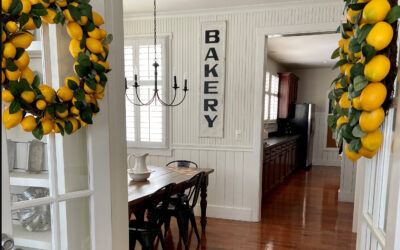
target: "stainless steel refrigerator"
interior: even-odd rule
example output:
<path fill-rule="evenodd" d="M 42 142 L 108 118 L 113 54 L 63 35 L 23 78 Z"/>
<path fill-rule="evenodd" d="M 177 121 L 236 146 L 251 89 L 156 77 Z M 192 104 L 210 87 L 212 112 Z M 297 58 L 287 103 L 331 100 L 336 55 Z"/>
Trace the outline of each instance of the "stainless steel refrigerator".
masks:
<path fill-rule="evenodd" d="M 296 134 L 300 134 L 299 146 L 298 157 L 299 167 L 306 168 L 311 168 L 312 164 L 313 140 L 315 123 L 315 104 L 303 103 L 305 104 L 294 104 L 293 111 L 294 109 L 294 115 L 292 119 L 291 118 L 291 123 Z"/>

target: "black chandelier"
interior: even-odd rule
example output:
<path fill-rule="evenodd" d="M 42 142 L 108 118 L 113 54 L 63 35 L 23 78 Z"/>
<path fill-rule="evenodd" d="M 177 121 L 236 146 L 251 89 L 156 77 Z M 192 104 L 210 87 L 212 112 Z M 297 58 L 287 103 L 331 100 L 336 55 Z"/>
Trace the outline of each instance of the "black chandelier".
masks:
<path fill-rule="evenodd" d="M 177 106 L 181 104 L 185 99 L 188 90 L 187 85 L 187 80 L 185 75 L 184 79 L 184 87 L 183 89 L 184 95 L 181 101 L 176 103 L 177 91 L 180 87 L 178 86 L 176 77 L 174 74 L 174 84 L 172 87 L 174 91 L 174 95 L 170 103 L 163 101 L 159 94 L 158 83 L 158 67 L 160 66 L 157 61 L 157 40 L 156 9 L 156 0 L 154 0 L 154 51 L 155 55 L 153 67 L 154 67 L 154 93 L 152 97 L 146 102 L 142 101 L 139 96 L 138 90 L 140 86 L 138 82 L 137 72 L 134 73 L 134 83 L 133 87 L 135 88 L 135 94 L 137 99 L 140 103 L 135 103 L 134 100 L 130 99 L 127 94 L 128 86 L 126 78 L 125 79 L 125 89 L 126 93 L 125 94 L 128 100 L 133 104 L 137 106 L 146 106 L 151 105 L 154 101 L 158 100 L 158 102 L 164 106 Z"/>

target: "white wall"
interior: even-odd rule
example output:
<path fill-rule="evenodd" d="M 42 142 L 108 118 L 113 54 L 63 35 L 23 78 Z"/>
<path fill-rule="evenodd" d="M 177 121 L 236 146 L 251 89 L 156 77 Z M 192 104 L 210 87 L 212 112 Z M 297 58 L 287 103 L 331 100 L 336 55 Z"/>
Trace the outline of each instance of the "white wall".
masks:
<path fill-rule="evenodd" d="M 188 72 L 189 84 L 189 95 L 186 101 L 180 106 L 171 110 L 172 130 L 171 140 L 172 156 L 152 156 L 149 160 L 151 164 L 161 165 L 172 159 L 186 159 L 199 162 L 201 167 L 216 169 L 210 177 L 210 181 L 208 201 L 208 216 L 215 217 L 256 221 L 260 219 L 260 195 L 259 160 L 258 149 L 254 148 L 253 139 L 261 136 L 261 131 L 254 131 L 254 122 L 261 121 L 262 117 L 254 117 L 255 100 L 263 100 L 255 97 L 256 55 L 261 52 L 256 50 L 256 40 L 257 28 L 309 24 L 339 23 L 342 15 L 342 3 L 338 1 L 327 1 L 312 4 L 304 3 L 298 5 L 281 3 L 253 9 L 244 8 L 227 11 L 215 11 L 211 10 L 205 13 L 185 14 L 172 14 L 161 16 L 158 20 L 159 33 L 172 34 L 172 68 L 176 68 L 177 74 L 181 81 L 184 72 Z M 202 22 L 227 20 L 227 29 L 225 103 L 225 133 L 223 139 L 209 139 L 199 138 L 200 80 L 200 28 Z M 153 26 L 151 16 L 125 19 L 124 27 L 126 36 L 151 34 Z M 235 130 L 242 130 L 242 137 L 240 141 L 235 140 Z"/>

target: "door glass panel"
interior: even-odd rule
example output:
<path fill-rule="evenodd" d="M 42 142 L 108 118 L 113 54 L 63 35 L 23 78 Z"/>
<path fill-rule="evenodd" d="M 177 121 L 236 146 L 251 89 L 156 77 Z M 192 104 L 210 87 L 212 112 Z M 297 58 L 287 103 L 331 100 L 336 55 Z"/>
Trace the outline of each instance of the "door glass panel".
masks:
<path fill-rule="evenodd" d="M 91 248 L 90 218 L 90 197 L 85 197 L 64 201 L 59 203 L 60 219 L 60 237 L 61 249 L 78 250 L 90 250 Z"/>
<path fill-rule="evenodd" d="M 51 212 L 50 205 L 40 205 L 42 206 L 31 207 L 23 209 L 12 211 L 13 232 L 13 236 L 16 249 L 29 250 L 34 250 L 38 249 L 43 250 L 52 249 L 52 242 L 51 219 Z"/>
<path fill-rule="evenodd" d="M 60 194 L 77 191 L 89 189 L 89 175 L 88 170 L 86 134 L 86 128 L 81 128 L 73 134 L 64 137 L 58 136 L 57 140 L 62 143 L 62 147 L 57 147 L 57 152 L 58 161 L 58 188 Z M 60 153 L 62 155 L 59 157 Z"/>

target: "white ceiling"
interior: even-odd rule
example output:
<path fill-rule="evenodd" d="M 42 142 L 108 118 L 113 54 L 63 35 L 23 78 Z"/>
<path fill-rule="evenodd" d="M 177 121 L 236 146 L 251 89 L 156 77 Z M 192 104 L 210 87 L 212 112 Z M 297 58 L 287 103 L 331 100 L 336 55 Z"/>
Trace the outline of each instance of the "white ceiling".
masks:
<path fill-rule="evenodd" d="M 340 38 L 340 34 L 321 34 L 319 35 L 308 35 L 296 36 L 280 37 L 268 38 L 268 46 L 267 53 L 270 58 L 289 69 L 311 68 L 320 67 L 326 67 L 333 66 L 337 60 L 331 60 L 330 58 L 332 53 L 338 46 L 338 42 Z"/>
<path fill-rule="evenodd" d="M 191 10 L 210 9 L 243 6 L 254 5 L 258 4 L 277 3 L 285 2 L 298 1 L 299 0 L 157 0 L 157 9 L 161 12 L 171 12 Z M 149 13 L 153 11 L 153 0 L 123 0 L 124 13 L 126 14 Z"/>

